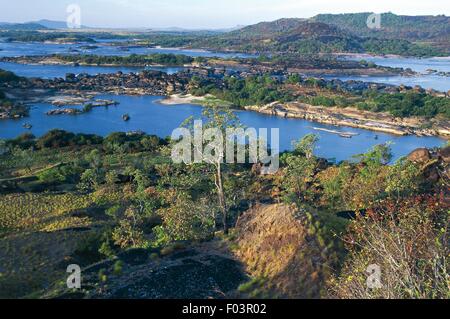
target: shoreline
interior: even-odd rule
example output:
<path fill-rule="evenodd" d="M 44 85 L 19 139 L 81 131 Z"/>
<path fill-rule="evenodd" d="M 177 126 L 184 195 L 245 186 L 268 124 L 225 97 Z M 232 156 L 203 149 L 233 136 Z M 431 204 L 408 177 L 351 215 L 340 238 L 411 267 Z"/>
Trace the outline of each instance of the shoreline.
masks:
<path fill-rule="evenodd" d="M 165 68 L 163 67 L 172 68 L 181 68 L 192 67 L 186 64 L 182 65 L 146 64 L 106 64 L 108 63 L 102 64 L 69 62 L 62 61 L 60 60 L 44 59 L 37 61 L 28 61 L 22 57 L 17 58 L 1 57 L 0 62 L 5 63 L 17 64 L 21 65 L 40 66 L 57 66 L 90 67 L 124 67 L 133 68 L 131 67 L 140 68 L 150 67 Z M 9 61 L 13 59 L 16 61 Z"/>
<path fill-rule="evenodd" d="M 367 111 L 361 111 L 350 107 L 345 109 L 332 107 L 315 106 L 298 102 L 289 102 L 284 104 L 276 102 L 262 106 L 247 106 L 242 109 L 268 115 L 296 119 L 301 119 L 313 122 L 341 127 L 350 127 L 385 133 L 400 136 L 414 135 L 419 136 L 434 136 L 439 137 L 445 140 L 450 140 L 450 127 L 444 126 L 439 126 L 429 129 L 419 128 L 423 123 L 424 119 L 415 118 L 399 119 L 385 113 L 375 113 Z M 208 96 L 197 97 L 190 95 L 174 94 L 158 101 L 158 103 L 165 105 L 197 104 L 201 105 L 201 102 L 206 100 Z"/>
<path fill-rule="evenodd" d="M 201 102 L 206 100 L 208 96 L 204 96 L 198 97 L 191 94 L 172 94 L 174 95 L 167 96 L 157 101 L 160 104 L 171 106 L 175 105 L 188 104 L 200 104 L 201 106 Z"/>
<path fill-rule="evenodd" d="M 440 138 L 445 141 L 450 141 L 450 127 L 446 121 L 435 123 L 434 128 L 421 128 L 425 120 L 420 118 L 408 118 L 404 119 L 396 118 L 386 113 L 375 113 L 368 111 L 362 111 L 352 107 L 344 108 L 316 106 L 294 101 L 295 102 L 280 103 L 276 102 L 262 106 L 253 105 L 242 108 L 235 108 L 236 111 L 249 111 L 271 116 L 275 116 L 290 119 L 299 119 L 339 127 L 344 127 L 355 128 L 401 136 L 415 135 L 420 137 L 431 136 Z M 204 106 L 210 103 L 218 105 L 222 103 L 229 103 L 218 99 L 211 95 L 203 96 L 194 96 L 190 94 L 174 94 L 172 95 L 162 95 L 154 102 L 168 106 L 174 106 L 186 104 Z M 66 95 L 53 95 L 50 97 L 45 94 L 40 97 L 44 102 L 55 104 L 60 100 L 64 100 L 64 105 L 68 105 L 67 102 L 73 99 L 81 99 L 81 97 L 76 95 L 71 95 L 75 92 L 64 92 Z M 95 96 L 103 94 L 114 94 L 104 92 L 90 91 L 89 94 L 91 99 L 95 100 Z M 123 94 L 126 95 L 143 95 L 156 96 L 151 94 Z"/>

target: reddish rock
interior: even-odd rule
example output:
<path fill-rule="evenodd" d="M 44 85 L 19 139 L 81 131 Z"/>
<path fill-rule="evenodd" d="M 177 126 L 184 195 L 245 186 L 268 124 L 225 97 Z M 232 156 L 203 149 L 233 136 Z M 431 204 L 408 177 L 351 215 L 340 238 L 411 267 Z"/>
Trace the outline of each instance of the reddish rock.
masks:
<path fill-rule="evenodd" d="M 444 148 L 439 151 L 439 155 L 445 163 L 449 163 L 450 161 L 450 146 Z"/>
<path fill-rule="evenodd" d="M 431 155 L 428 149 L 424 148 L 420 148 L 413 151 L 413 152 L 408 155 L 408 159 L 413 162 L 423 163 L 428 161 L 431 159 Z"/>

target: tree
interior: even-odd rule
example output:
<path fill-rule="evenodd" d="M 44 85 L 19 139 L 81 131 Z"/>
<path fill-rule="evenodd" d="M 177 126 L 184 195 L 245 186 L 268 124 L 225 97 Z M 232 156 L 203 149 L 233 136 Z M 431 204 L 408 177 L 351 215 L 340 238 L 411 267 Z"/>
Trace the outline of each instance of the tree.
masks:
<path fill-rule="evenodd" d="M 304 155 L 307 159 L 311 159 L 313 157 L 315 148 L 317 143 L 319 140 L 318 136 L 314 134 L 307 134 L 299 141 L 294 145 L 295 147 L 294 154 L 299 155 Z"/>
<path fill-rule="evenodd" d="M 213 166 L 214 168 L 213 172 L 215 189 L 218 197 L 218 205 L 222 214 L 223 230 L 225 234 L 228 234 L 228 207 L 225 194 L 223 176 L 224 164 L 224 146 L 228 138 L 227 133 L 227 129 L 234 129 L 242 126 L 237 117 L 230 109 L 218 106 L 205 106 L 202 113 L 203 117 L 206 121 L 201 128 L 195 127 L 191 117 L 184 122 L 184 126 L 190 126 L 193 131 L 201 129 L 204 140 L 209 141 L 207 145 L 194 145 L 194 150 L 195 154 L 200 155 L 202 161 Z"/>
<path fill-rule="evenodd" d="M 12 154 L 15 159 L 24 166 L 25 166 L 29 173 L 33 172 L 32 171 L 32 166 L 35 160 L 35 152 L 32 148 L 22 149 L 19 147 L 14 147 L 12 151 Z"/>
<path fill-rule="evenodd" d="M 211 157 L 209 161 L 215 168 L 214 179 L 220 207 L 222 214 L 223 229 L 225 234 L 228 234 L 228 208 L 225 195 L 223 180 L 223 158 L 224 160 L 223 146 L 226 142 L 227 135 L 226 131 L 230 128 L 236 128 L 241 126 L 235 114 L 230 109 L 226 108 L 226 109 L 218 107 L 205 107 L 203 111 L 203 115 L 208 121 L 204 129 L 213 128 L 218 129 L 222 134 L 222 140 L 220 141 L 222 146 L 222 152 L 217 148 L 213 151 L 217 152 Z"/>
<path fill-rule="evenodd" d="M 393 157 L 389 143 L 386 144 L 377 145 L 367 152 L 367 153 L 356 156 L 359 160 L 358 167 L 359 169 L 356 175 L 352 181 L 351 193 L 353 194 L 353 200 L 354 209 L 363 209 L 369 207 L 377 200 L 385 197 L 386 183 L 387 165 Z"/>
<path fill-rule="evenodd" d="M 113 230 L 112 237 L 116 245 L 122 248 L 143 248 L 147 246 L 147 242 L 141 229 L 143 221 L 142 217 L 137 208 L 133 206 L 131 206 L 125 211 L 124 218 L 120 220 L 119 225 Z"/>
<path fill-rule="evenodd" d="M 163 222 L 162 230 L 169 240 L 203 240 L 209 238 L 214 234 L 215 226 L 215 217 L 208 198 L 203 198 L 194 200 L 187 192 L 178 192 L 174 190 L 170 190 L 165 193 L 166 200 L 169 202 L 169 205 L 159 210 L 159 214 L 162 216 Z M 158 237 L 162 237 L 160 233 Z"/>
<path fill-rule="evenodd" d="M 448 298 L 450 291 L 447 266 L 448 250 L 448 207 L 439 195 L 427 195 L 404 199 L 400 202 L 385 201 L 368 210 L 366 216 L 360 216 L 352 222 L 344 239 L 349 253 L 341 271 L 330 284 L 330 290 L 333 296 L 338 298 L 361 299 L 421 299 Z M 371 265 L 375 265 L 379 270 L 379 285 L 370 289 L 368 287 Z"/>
<path fill-rule="evenodd" d="M 104 181 L 104 171 L 101 169 L 97 169 L 91 168 L 86 170 L 81 174 L 80 183 L 78 184 L 78 188 L 83 191 L 91 191 L 92 189 L 97 190 Z"/>
<path fill-rule="evenodd" d="M 2 139 L 0 139 L 0 156 L 3 155 L 8 152 L 8 149 L 6 141 Z"/>
<path fill-rule="evenodd" d="M 301 200 L 303 201 L 308 199 L 311 191 L 310 186 L 316 170 L 317 165 L 317 161 L 313 154 L 315 146 L 318 140 L 317 135 L 309 134 L 304 137 L 296 144 L 294 152 L 289 154 L 282 159 L 286 164 L 285 175 L 281 183 L 282 188 L 287 196 L 288 200 Z"/>
<path fill-rule="evenodd" d="M 395 198 L 400 201 L 402 198 L 411 196 L 418 193 L 420 185 L 420 180 L 421 172 L 419 167 L 414 163 L 404 158 L 396 162 L 393 166 L 389 167 L 389 170 L 386 179 L 387 183 L 386 188 L 386 192 L 390 198 Z"/>

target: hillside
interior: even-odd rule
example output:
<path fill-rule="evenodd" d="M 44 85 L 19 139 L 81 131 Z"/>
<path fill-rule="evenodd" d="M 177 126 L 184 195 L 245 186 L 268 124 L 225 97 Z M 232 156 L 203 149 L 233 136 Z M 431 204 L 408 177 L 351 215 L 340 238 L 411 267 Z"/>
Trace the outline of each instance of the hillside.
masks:
<path fill-rule="evenodd" d="M 313 20 L 295 19 L 282 19 L 271 22 L 263 22 L 243 28 L 239 30 L 220 35 L 205 38 L 198 41 L 194 41 L 193 46 L 198 46 L 220 50 L 228 49 L 240 51 L 270 53 L 295 53 L 306 54 L 329 53 L 358 53 L 391 54 L 418 56 L 445 55 L 446 53 L 425 44 L 412 42 L 406 39 L 398 38 L 379 37 L 375 34 L 361 35 L 357 25 L 353 28 L 343 28 L 314 18 Z M 442 49 L 446 46 L 437 46 Z"/>
<path fill-rule="evenodd" d="M 305 19 L 289 18 L 285 18 L 270 22 L 261 22 L 254 25 L 247 26 L 238 30 L 229 33 L 228 36 L 232 37 L 237 36 L 246 37 L 250 37 L 273 36 L 294 30 L 300 26 L 305 23 Z"/>
<path fill-rule="evenodd" d="M 212 298 L 243 297 L 314 298 L 323 297 L 352 298 L 438 298 L 449 295 L 445 269 L 432 269 L 440 259 L 449 255 L 445 243 L 448 237 L 448 192 L 450 149 L 432 150 L 420 149 L 391 166 L 384 165 L 392 156 L 387 145 L 378 145 L 354 163 L 333 164 L 311 155 L 315 147 L 315 135 L 304 136 L 294 152 L 282 154 L 280 171 L 274 175 L 259 175 L 260 165 L 227 166 L 222 175 L 227 184 L 226 200 L 230 205 L 226 213 L 219 213 L 212 166 L 173 165 L 167 154 L 167 141 L 150 135 L 115 133 L 105 137 L 54 130 L 37 139 L 30 134 L 4 141 L 0 164 L 0 298 Z M 379 291 L 355 290 L 366 280 L 365 269 L 372 260 L 384 267 L 392 266 L 391 261 L 404 264 L 409 273 L 389 271 L 388 286 L 392 289 Z M 66 290 L 67 265 L 78 264 L 83 270 L 83 289 L 75 292 Z M 412 272 L 414 281 L 405 288 L 404 282 Z M 387 250 L 386 256 L 378 253 L 380 244 Z M 405 256 L 397 254 L 396 247 L 409 252 Z M 349 237 L 356 245 L 343 246 Z M 369 220 L 358 214 L 367 211 Z M 418 238 L 416 228 L 424 235 Z M 120 155 L 116 147 L 123 147 Z"/>
<path fill-rule="evenodd" d="M 435 40 L 450 40 L 450 17 L 442 15 L 438 16 L 406 16 L 396 15 L 392 13 L 385 13 L 381 14 L 381 29 L 372 29 L 368 28 L 366 23 L 367 19 L 372 13 L 355 13 L 353 14 L 320 14 L 312 18 L 311 21 L 321 22 L 339 27 L 343 30 L 363 36 L 372 36 L 380 38 L 388 38 L 393 39 L 397 38 L 412 41 Z"/>
<path fill-rule="evenodd" d="M 236 228 L 236 246 L 235 255 L 246 267 L 247 271 L 255 280 L 240 287 L 240 292 L 251 297 L 301 298 L 318 298 L 323 296 L 321 289 L 324 285 L 329 275 L 328 269 L 334 266 L 333 261 L 323 242 L 317 240 L 317 236 L 313 235 L 315 227 L 309 223 L 306 217 L 306 210 L 299 211 L 296 207 L 283 204 L 273 204 L 271 205 L 257 205 L 243 214 L 239 219 Z M 337 219 L 333 215 L 329 219 Z"/>

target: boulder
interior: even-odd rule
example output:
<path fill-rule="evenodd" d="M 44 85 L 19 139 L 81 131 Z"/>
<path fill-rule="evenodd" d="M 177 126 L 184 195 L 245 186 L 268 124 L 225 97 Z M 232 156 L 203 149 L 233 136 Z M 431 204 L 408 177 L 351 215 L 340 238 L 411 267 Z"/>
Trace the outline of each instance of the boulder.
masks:
<path fill-rule="evenodd" d="M 413 162 L 422 163 L 424 163 L 430 160 L 431 159 L 431 155 L 428 149 L 424 148 L 420 148 L 413 151 L 413 152 L 408 155 L 408 159 Z"/>
<path fill-rule="evenodd" d="M 439 151 L 439 155 L 445 163 L 449 163 L 450 161 L 450 146 L 447 146 Z"/>

